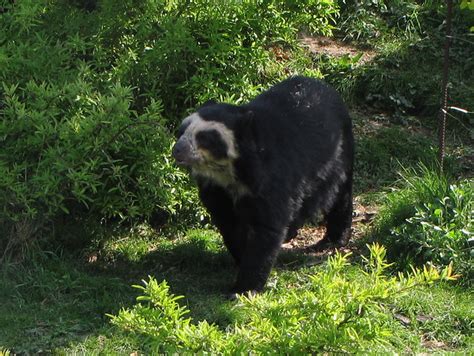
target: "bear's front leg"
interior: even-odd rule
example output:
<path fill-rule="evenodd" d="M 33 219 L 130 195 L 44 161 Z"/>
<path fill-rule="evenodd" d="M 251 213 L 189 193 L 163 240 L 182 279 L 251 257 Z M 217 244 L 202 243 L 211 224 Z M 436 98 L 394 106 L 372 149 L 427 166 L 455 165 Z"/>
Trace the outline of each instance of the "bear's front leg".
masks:
<path fill-rule="evenodd" d="M 235 285 L 231 292 L 234 294 L 240 294 L 248 292 L 253 293 L 262 291 L 264 287 L 277 256 L 283 240 L 286 235 L 286 229 L 283 227 L 276 227 L 264 225 L 253 225 L 250 229 L 244 253 L 243 253 L 237 278 Z"/>

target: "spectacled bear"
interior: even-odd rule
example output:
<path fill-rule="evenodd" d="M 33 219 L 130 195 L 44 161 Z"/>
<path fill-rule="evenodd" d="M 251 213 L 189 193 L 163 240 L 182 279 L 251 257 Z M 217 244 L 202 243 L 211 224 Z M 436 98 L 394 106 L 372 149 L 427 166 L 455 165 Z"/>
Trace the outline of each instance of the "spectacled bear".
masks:
<path fill-rule="evenodd" d="M 318 214 L 323 217 L 326 224 L 326 235 L 316 247 L 322 247 L 328 244 L 339 246 L 347 244 L 351 234 L 353 165 L 354 148 L 351 119 L 341 98 L 335 90 L 321 81 L 304 77 L 292 77 L 274 86 L 248 103 L 240 106 L 214 102 L 208 103 L 184 119 L 178 131 L 178 139 L 173 149 L 172 154 L 178 165 L 186 167 L 197 182 L 200 198 L 223 237 L 224 243 L 240 269 L 232 293 L 257 292 L 263 289 L 282 243 L 293 238 L 306 219 Z"/>

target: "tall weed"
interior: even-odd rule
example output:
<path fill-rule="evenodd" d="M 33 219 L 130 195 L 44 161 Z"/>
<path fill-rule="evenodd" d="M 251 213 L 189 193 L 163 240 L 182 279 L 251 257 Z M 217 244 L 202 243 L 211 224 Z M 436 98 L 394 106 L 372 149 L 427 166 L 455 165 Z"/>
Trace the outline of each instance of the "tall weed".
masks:
<path fill-rule="evenodd" d="M 439 175 L 430 169 L 422 168 L 421 173 L 413 171 L 406 171 L 403 176 L 404 187 L 388 195 L 386 205 L 382 210 L 375 226 L 375 236 L 386 244 L 391 259 L 395 261 L 400 268 L 407 268 L 411 265 L 421 265 L 427 263 L 431 263 L 436 266 L 446 266 L 453 262 L 457 272 L 463 275 L 461 280 L 468 284 L 472 284 L 474 275 L 474 247 L 471 242 L 474 235 L 474 181 L 468 180 L 452 183 L 448 177 Z"/>
<path fill-rule="evenodd" d="M 195 323 L 186 315 L 189 311 L 178 302 L 181 297 L 172 295 L 166 281 L 159 283 L 152 277 L 141 286 L 135 286 L 143 292 L 137 299 L 138 303 L 131 308 L 121 310 L 118 315 L 112 316 L 112 322 L 121 329 L 132 333 L 148 352 L 166 352 L 254 353 L 259 354 L 275 353 L 290 354 L 331 352 L 362 352 L 376 349 L 388 351 L 403 347 L 403 337 L 394 333 L 388 325 L 392 317 L 387 311 L 389 301 L 399 297 L 419 285 L 432 283 L 437 280 L 450 280 L 456 278 L 449 267 L 439 273 L 435 268 L 427 268 L 396 277 L 389 277 L 384 273 L 389 266 L 385 259 L 385 249 L 379 245 L 371 245 L 370 255 L 365 261 L 365 269 L 359 274 L 348 273 L 349 254 L 330 257 L 326 269 L 306 277 L 306 283 L 301 280 L 291 290 L 285 289 L 282 295 L 266 294 L 248 298 L 241 297 L 239 303 L 234 306 L 239 317 L 235 323 L 223 329 L 206 321 Z"/>

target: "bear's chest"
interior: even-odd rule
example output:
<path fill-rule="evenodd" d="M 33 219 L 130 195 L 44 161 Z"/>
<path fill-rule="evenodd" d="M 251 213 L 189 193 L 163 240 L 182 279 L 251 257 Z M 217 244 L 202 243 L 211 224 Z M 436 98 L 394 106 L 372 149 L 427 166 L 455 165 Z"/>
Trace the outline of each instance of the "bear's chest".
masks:
<path fill-rule="evenodd" d="M 250 193 L 250 189 L 238 179 L 236 174 L 234 165 L 230 162 L 223 162 L 222 164 L 209 166 L 209 165 L 202 167 L 193 167 L 192 175 L 211 182 L 223 188 L 235 202 L 238 199 Z"/>

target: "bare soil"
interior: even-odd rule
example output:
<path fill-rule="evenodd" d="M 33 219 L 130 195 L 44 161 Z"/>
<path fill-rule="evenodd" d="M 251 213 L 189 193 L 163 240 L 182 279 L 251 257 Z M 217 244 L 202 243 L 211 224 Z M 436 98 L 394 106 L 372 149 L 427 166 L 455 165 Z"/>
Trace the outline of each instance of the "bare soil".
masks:
<path fill-rule="evenodd" d="M 361 48 L 334 38 L 332 38 L 321 36 L 312 36 L 302 35 L 299 41 L 313 53 L 318 54 L 325 54 L 333 57 L 337 57 L 350 56 L 352 57 L 362 53 L 362 56 L 359 63 L 365 63 L 369 62 L 374 58 L 376 54 L 374 51 L 367 49 L 363 49 Z"/>
<path fill-rule="evenodd" d="M 315 251 L 310 248 L 323 238 L 325 231 L 325 227 L 321 226 L 305 226 L 299 230 L 298 235 L 290 241 L 282 245 L 283 250 L 290 251 L 299 251 L 316 257 L 321 256 L 325 256 L 333 254 L 336 250 L 335 248 L 330 248 L 320 251 Z M 354 209 L 352 223 L 352 238 L 348 245 L 338 249 L 343 252 L 354 252 L 356 248 L 356 244 L 354 242 L 363 236 L 365 230 L 377 214 L 376 208 L 364 206 L 358 202 L 356 197 L 354 204 Z"/>

